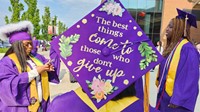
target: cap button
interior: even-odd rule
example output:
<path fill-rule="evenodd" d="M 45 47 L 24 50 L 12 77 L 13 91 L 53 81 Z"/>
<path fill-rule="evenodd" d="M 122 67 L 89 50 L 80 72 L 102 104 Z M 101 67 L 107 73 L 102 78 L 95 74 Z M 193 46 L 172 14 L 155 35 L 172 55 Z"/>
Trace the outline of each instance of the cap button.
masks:
<path fill-rule="evenodd" d="M 104 47 L 102 50 L 102 55 L 106 56 L 110 55 L 110 49 L 108 47 Z"/>

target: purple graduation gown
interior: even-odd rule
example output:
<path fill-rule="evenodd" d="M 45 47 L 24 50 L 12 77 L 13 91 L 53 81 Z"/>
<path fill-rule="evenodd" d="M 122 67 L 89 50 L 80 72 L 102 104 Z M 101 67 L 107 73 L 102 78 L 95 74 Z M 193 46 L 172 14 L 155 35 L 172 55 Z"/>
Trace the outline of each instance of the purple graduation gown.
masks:
<path fill-rule="evenodd" d="M 93 110 L 86 104 L 80 99 L 74 91 L 69 91 L 71 92 L 68 92 L 57 97 L 52 101 L 48 107 L 47 112 L 93 112 Z M 143 107 L 143 101 L 141 100 L 137 100 L 137 101 L 133 103 L 123 110 L 122 112 L 144 112 Z M 150 112 L 159 112 L 159 111 L 151 107 L 150 108 Z"/>
<path fill-rule="evenodd" d="M 180 56 L 180 59 L 179 64 L 177 68 L 176 76 L 174 84 L 173 95 L 170 97 L 165 90 L 163 97 L 161 101 L 160 108 L 159 108 L 161 112 L 194 112 L 194 110 L 197 98 L 199 91 L 198 83 L 199 79 L 199 59 L 197 50 L 195 49 L 191 43 L 186 43 L 188 44 L 183 45 Z M 162 62 L 161 61 L 160 67 L 159 78 L 161 77 L 166 59 Z M 171 103 L 180 106 L 177 108 L 170 108 L 167 106 Z"/>
<path fill-rule="evenodd" d="M 135 84 L 136 96 L 141 99 L 144 99 L 143 84 L 143 80 L 142 77 L 140 78 L 136 81 L 135 80 Z"/>
<path fill-rule="evenodd" d="M 17 69 L 15 64 L 10 58 L 6 57 L 5 57 L 1 59 L 0 64 L 0 69 L 1 67 L 0 74 L 0 112 L 28 112 L 28 108 L 27 108 L 30 104 L 30 88 L 29 86 L 30 84 L 28 80 L 28 73 L 26 72 L 19 74 L 18 69 Z M 49 81 L 57 83 L 59 82 L 58 75 L 55 73 L 60 73 L 56 71 L 61 69 L 58 67 L 57 66 L 61 64 L 59 63 L 54 62 L 55 70 L 54 72 L 48 72 L 49 80 Z M 41 107 L 43 110 L 43 112 L 46 112 L 47 107 L 49 104 L 49 98 L 48 101 L 44 101 L 44 99 L 41 103 Z M 46 63 L 48 60 L 44 58 L 44 56 L 37 54 L 34 56 L 39 59 L 41 62 Z"/>
<path fill-rule="evenodd" d="M 33 47 L 32 51 L 31 52 L 32 54 L 36 54 L 38 50 L 37 46 L 39 46 L 39 41 L 37 39 L 32 41 Z"/>

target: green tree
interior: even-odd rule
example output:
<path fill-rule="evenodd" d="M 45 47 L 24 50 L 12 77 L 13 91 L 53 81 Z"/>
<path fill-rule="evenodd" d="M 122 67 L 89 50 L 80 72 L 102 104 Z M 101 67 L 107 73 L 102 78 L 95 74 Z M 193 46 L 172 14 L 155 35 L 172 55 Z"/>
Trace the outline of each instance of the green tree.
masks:
<path fill-rule="evenodd" d="M 58 23 L 58 33 L 59 35 L 68 29 L 64 23 L 60 21 Z"/>
<path fill-rule="evenodd" d="M 42 31 L 41 39 L 50 40 L 50 38 L 48 36 L 48 27 L 50 23 L 51 19 L 50 12 L 50 8 L 49 7 L 45 7 L 45 11 L 43 17 L 42 15 L 42 20 L 43 24 L 41 26 L 41 33 Z"/>
<path fill-rule="evenodd" d="M 42 17 L 42 23 L 40 26 L 40 20 L 41 22 L 40 16 L 40 12 L 38 8 L 37 7 L 37 0 L 24 0 L 28 7 L 27 11 L 23 12 L 22 16 L 21 13 L 24 9 L 24 6 L 21 2 L 20 4 L 20 0 L 10 0 L 11 5 L 8 9 L 12 14 L 10 20 L 8 16 L 5 16 L 5 20 L 6 24 L 15 22 L 19 22 L 21 20 L 27 20 L 31 21 L 34 27 L 34 30 L 33 35 L 40 38 L 41 39 L 46 40 L 50 40 L 51 36 L 52 35 L 48 35 L 48 26 L 50 25 L 54 26 L 58 26 L 58 30 L 59 34 L 60 34 L 66 30 L 67 28 L 65 24 L 59 21 L 58 23 L 57 20 L 58 20 L 57 16 L 53 16 L 55 17 L 51 19 L 50 7 L 45 7 L 45 11 L 43 16 Z M 41 35 L 39 34 L 42 33 Z"/>
<path fill-rule="evenodd" d="M 52 27 L 56 28 L 57 24 L 57 16 L 55 16 L 52 18 L 51 25 Z M 53 35 L 57 33 L 55 32 L 56 30 L 55 28 L 53 33 L 55 33 L 51 35 Z"/>
<path fill-rule="evenodd" d="M 39 37 L 40 31 L 40 26 L 41 28 L 40 23 L 40 18 L 39 9 L 37 9 L 35 13 L 35 16 L 33 18 L 34 32 L 33 35 L 37 37 Z"/>
<path fill-rule="evenodd" d="M 10 20 L 9 20 L 8 16 L 5 16 L 5 21 L 8 25 L 8 23 L 12 23 L 20 21 L 20 12 L 24 10 L 24 5 L 23 4 L 18 1 L 20 0 L 10 0 L 11 6 L 10 5 L 8 9 L 12 14 Z"/>
<path fill-rule="evenodd" d="M 6 17 L 4 18 L 7 25 L 9 23 L 9 19 L 8 16 L 4 16 Z"/>
<path fill-rule="evenodd" d="M 33 35 L 37 37 L 39 36 L 40 30 L 40 26 L 39 24 L 40 20 L 39 9 L 37 7 L 37 0 L 25 0 L 23 1 L 27 4 L 28 8 L 27 11 L 22 14 L 22 18 L 20 19 L 24 20 L 28 20 L 31 21 L 34 27 L 34 31 Z"/>

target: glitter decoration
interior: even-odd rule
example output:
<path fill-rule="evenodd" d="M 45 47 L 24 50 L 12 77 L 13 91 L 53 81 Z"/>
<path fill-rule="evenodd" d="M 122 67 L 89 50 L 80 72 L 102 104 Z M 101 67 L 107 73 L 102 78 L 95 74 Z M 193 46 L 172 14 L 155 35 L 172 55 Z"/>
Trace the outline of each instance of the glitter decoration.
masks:
<path fill-rule="evenodd" d="M 94 17 L 95 15 L 96 14 L 91 14 L 91 17 Z"/>
<path fill-rule="evenodd" d="M 138 28 L 135 26 L 132 28 L 135 30 Z"/>
<path fill-rule="evenodd" d="M 126 85 L 130 84 L 129 83 L 129 82 L 126 78 L 126 81 L 125 79 L 123 83 Z"/>
<path fill-rule="evenodd" d="M 80 28 L 80 25 L 77 25 L 77 28 Z"/>
<path fill-rule="evenodd" d="M 72 64 L 72 61 L 68 61 L 67 64 L 69 66 L 73 65 Z"/>
<path fill-rule="evenodd" d="M 82 22 L 84 24 L 88 23 L 87 22 L 87 19 L 83 19 Z"/>
<path fill-rule="evenodd" d="M 138 31 L 137 34 L 140 38 L 143 34 L 141 31 Z"/>

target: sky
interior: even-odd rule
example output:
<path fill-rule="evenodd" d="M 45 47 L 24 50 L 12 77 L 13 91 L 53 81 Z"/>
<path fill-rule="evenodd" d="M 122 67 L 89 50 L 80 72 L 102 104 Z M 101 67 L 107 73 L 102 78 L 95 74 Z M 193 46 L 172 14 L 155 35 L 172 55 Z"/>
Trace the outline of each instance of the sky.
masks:
<path fill-rule="evenodd" d="M 40 10 L 40 16 L 44 14 L 44 7 L 46 6 L 50 7 L 51 17 L 55 16 L 55 15 L 57 16 L 59 21 L 63 22 L 68 27 L 70 27 L 86 15 L 94 9 L 99 5 L 100 5 L 101 0 L 36 0 L 38 1 L 37 6 Z M 155 2 L 156 1 L 152 0 L 154 2 L 147 3 L 147 0 L 120 0 L 125 7 L 135 7 L 135 5 L 138 5 L 138 7 L 145 8 L 149 8 L 153 6 L 154 6 Z M 10 5 L 10 0 L 0 0 L 0 26 L 5 25 L 5 21 L 4 19 L 6 15 L 10 18 L 11 14 L 12 13 L 8 11 L 8 7 L 12 5 Z M 20 2 L 22 2 L 24 6 L 24 9 L 26 12 L 27 8 L 27 7 L 25 3 L 23 1 L 25 0 L 20 0 Z"/>
<path fill-rule="evenodd" d="M 61 21 L 69 27 L 76 23 L 79 20 L 87 14 L 94 9 L 100 4 L 101 0 L 38 0 L 38 2 L 37 6 L 40 10 L 40 15 L 43 15 L 44 13 L 44 7 L 46 6 L 50 7 L 51 17 L 52 15 L 52 17 L 56 15 L 60 21 Z M 0 0 L 0 26 L 5 25 L 5 21 L 4 19 L 6 15 L 10 18 L 11 14 L 12 13 L 8 11 L 8 7 L 12 5 L 10 5 L 10 0 Z M 26 11 L 27 9 L 27 7 L 25 3 L 23 3 L 23 0 L 19 0 L 24 4 L 25 8 Z"/>

